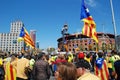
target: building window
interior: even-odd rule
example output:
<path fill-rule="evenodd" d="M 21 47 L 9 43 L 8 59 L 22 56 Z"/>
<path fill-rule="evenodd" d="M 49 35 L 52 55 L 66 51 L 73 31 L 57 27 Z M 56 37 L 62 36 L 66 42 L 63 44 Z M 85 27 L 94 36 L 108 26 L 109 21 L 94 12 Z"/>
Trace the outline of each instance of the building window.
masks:
<path fill-rule="evenodd" d="M 74 43 L 73 46 L 74 48 Z"/>
<path fill-rule="evenodd" d="M 87 40 L 84 40 L 84 42 L 87 42 Z"/>
<path fill-rule="evenodd" d="M 80 40 L 81 44 L 83 41 L 84 40 Z"/>
<path fill-rule="evenodd" d="M 68 50 L 71 51 L 71 49 Z"/>
<path fill-rule="evenodd" d="M 68 46 L 71 47 L 71 45 Z"/>
<path fill-rule="evenodd" d="M 77 46 L 79 45 L 77 44 L 76 44 Z"/>

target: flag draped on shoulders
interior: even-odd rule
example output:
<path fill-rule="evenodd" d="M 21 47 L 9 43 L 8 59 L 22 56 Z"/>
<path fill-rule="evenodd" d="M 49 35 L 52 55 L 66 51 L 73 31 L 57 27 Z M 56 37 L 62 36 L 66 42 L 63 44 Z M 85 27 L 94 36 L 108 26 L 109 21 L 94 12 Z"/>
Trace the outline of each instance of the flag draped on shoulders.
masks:
<path fill-rule="evenodd" d="M 26 27 L 22 27 L 19 35 L 18 41 L 19 41 L 23 40 L 25 43 L 33 48 L 35 48 L 35 44 L 30 36 L 28 32 L 25 28 Z"/>
<path fill-rule="evenodd" d="M 96 31 L 96 25 L 92 17 L 89 12 L 89 11 L 84 2 L 84 0 L 82 0 L 81 14 L 81 19 L 84 23 L 83 29 L 82 30 L 82 34 L 94 39 L 98 44 L 98 39 Z"/>
<path fill-rule="evenodd" d="M 95 63 L 94 69 L 95 71 L 94 70 L 95 75 L 99 77 L 100 79 L 101 80 L 109 80 L 109 73 L 107 64 L 106 60 L 105 60 L 102 58 L 98 58 Z"/>
<path fill-rule="evenodd" d="M 10 62 L 7 62 L 5 66 L 5 80 L 16 80 L 16 69 L 14 69 L 12 65 L 11 66 Z"/>

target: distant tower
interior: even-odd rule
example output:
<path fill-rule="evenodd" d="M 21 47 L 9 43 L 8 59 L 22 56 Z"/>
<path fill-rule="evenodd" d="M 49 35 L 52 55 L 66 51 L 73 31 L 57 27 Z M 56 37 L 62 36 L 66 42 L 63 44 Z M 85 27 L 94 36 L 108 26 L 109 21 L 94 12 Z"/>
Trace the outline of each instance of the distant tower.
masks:
<path fill-rule="evenodd" d="M 35 44 L 36 44 L 36 30 L 30 30 L 30 35 Z"/>
<path fill-rule="evenodd" d="M 40 49 L 39 48 L 39 41 L 37 41 L 36 44 L 36 48 Z"/>

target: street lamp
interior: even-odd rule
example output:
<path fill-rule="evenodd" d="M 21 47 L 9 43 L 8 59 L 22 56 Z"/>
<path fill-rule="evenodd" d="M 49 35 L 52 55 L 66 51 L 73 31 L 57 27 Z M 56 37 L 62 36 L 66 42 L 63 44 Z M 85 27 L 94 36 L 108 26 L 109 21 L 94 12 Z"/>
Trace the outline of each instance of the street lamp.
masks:
<path fill-rule="evenodd" d="M 65 51 L 64 44 L 66 43 L 65 38 L 65 37 L 68 33 L 67 34 L 68 29 L 68 25 L 66 24 L 64 24 L 64 25 L 61 32 L 62 36 L 62 51 L 64 52 Z"/>

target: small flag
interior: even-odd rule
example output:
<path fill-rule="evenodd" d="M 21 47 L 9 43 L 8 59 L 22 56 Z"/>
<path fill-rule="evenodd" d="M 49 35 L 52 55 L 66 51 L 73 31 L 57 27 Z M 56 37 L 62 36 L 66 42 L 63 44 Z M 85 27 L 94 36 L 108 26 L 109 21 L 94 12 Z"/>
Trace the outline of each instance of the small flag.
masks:
<path fill-rule="evenodd" d="M 27 45 L 33 47 L 31 48 L 35 48 L 35 45 L 33 41 L 28 33 L 28 32 L 23 26 L 22 28 L 19 35 L 18 41 L 21 42 L 19 41 L 24 41 Z"/>
<path fill-rule="evenodd" d="M 82 34 L 94 39 L 98 44 L 98 39 L 96 31 L 96 25 L 92 17 L 92 15 L 91 17 L 88 9 L 89 8 L 86 8 L 84 1 L 85 0 L 82 0 L 81 14 L 81 20 L 84 22 L 84 26 L 82 30 Z"/>

